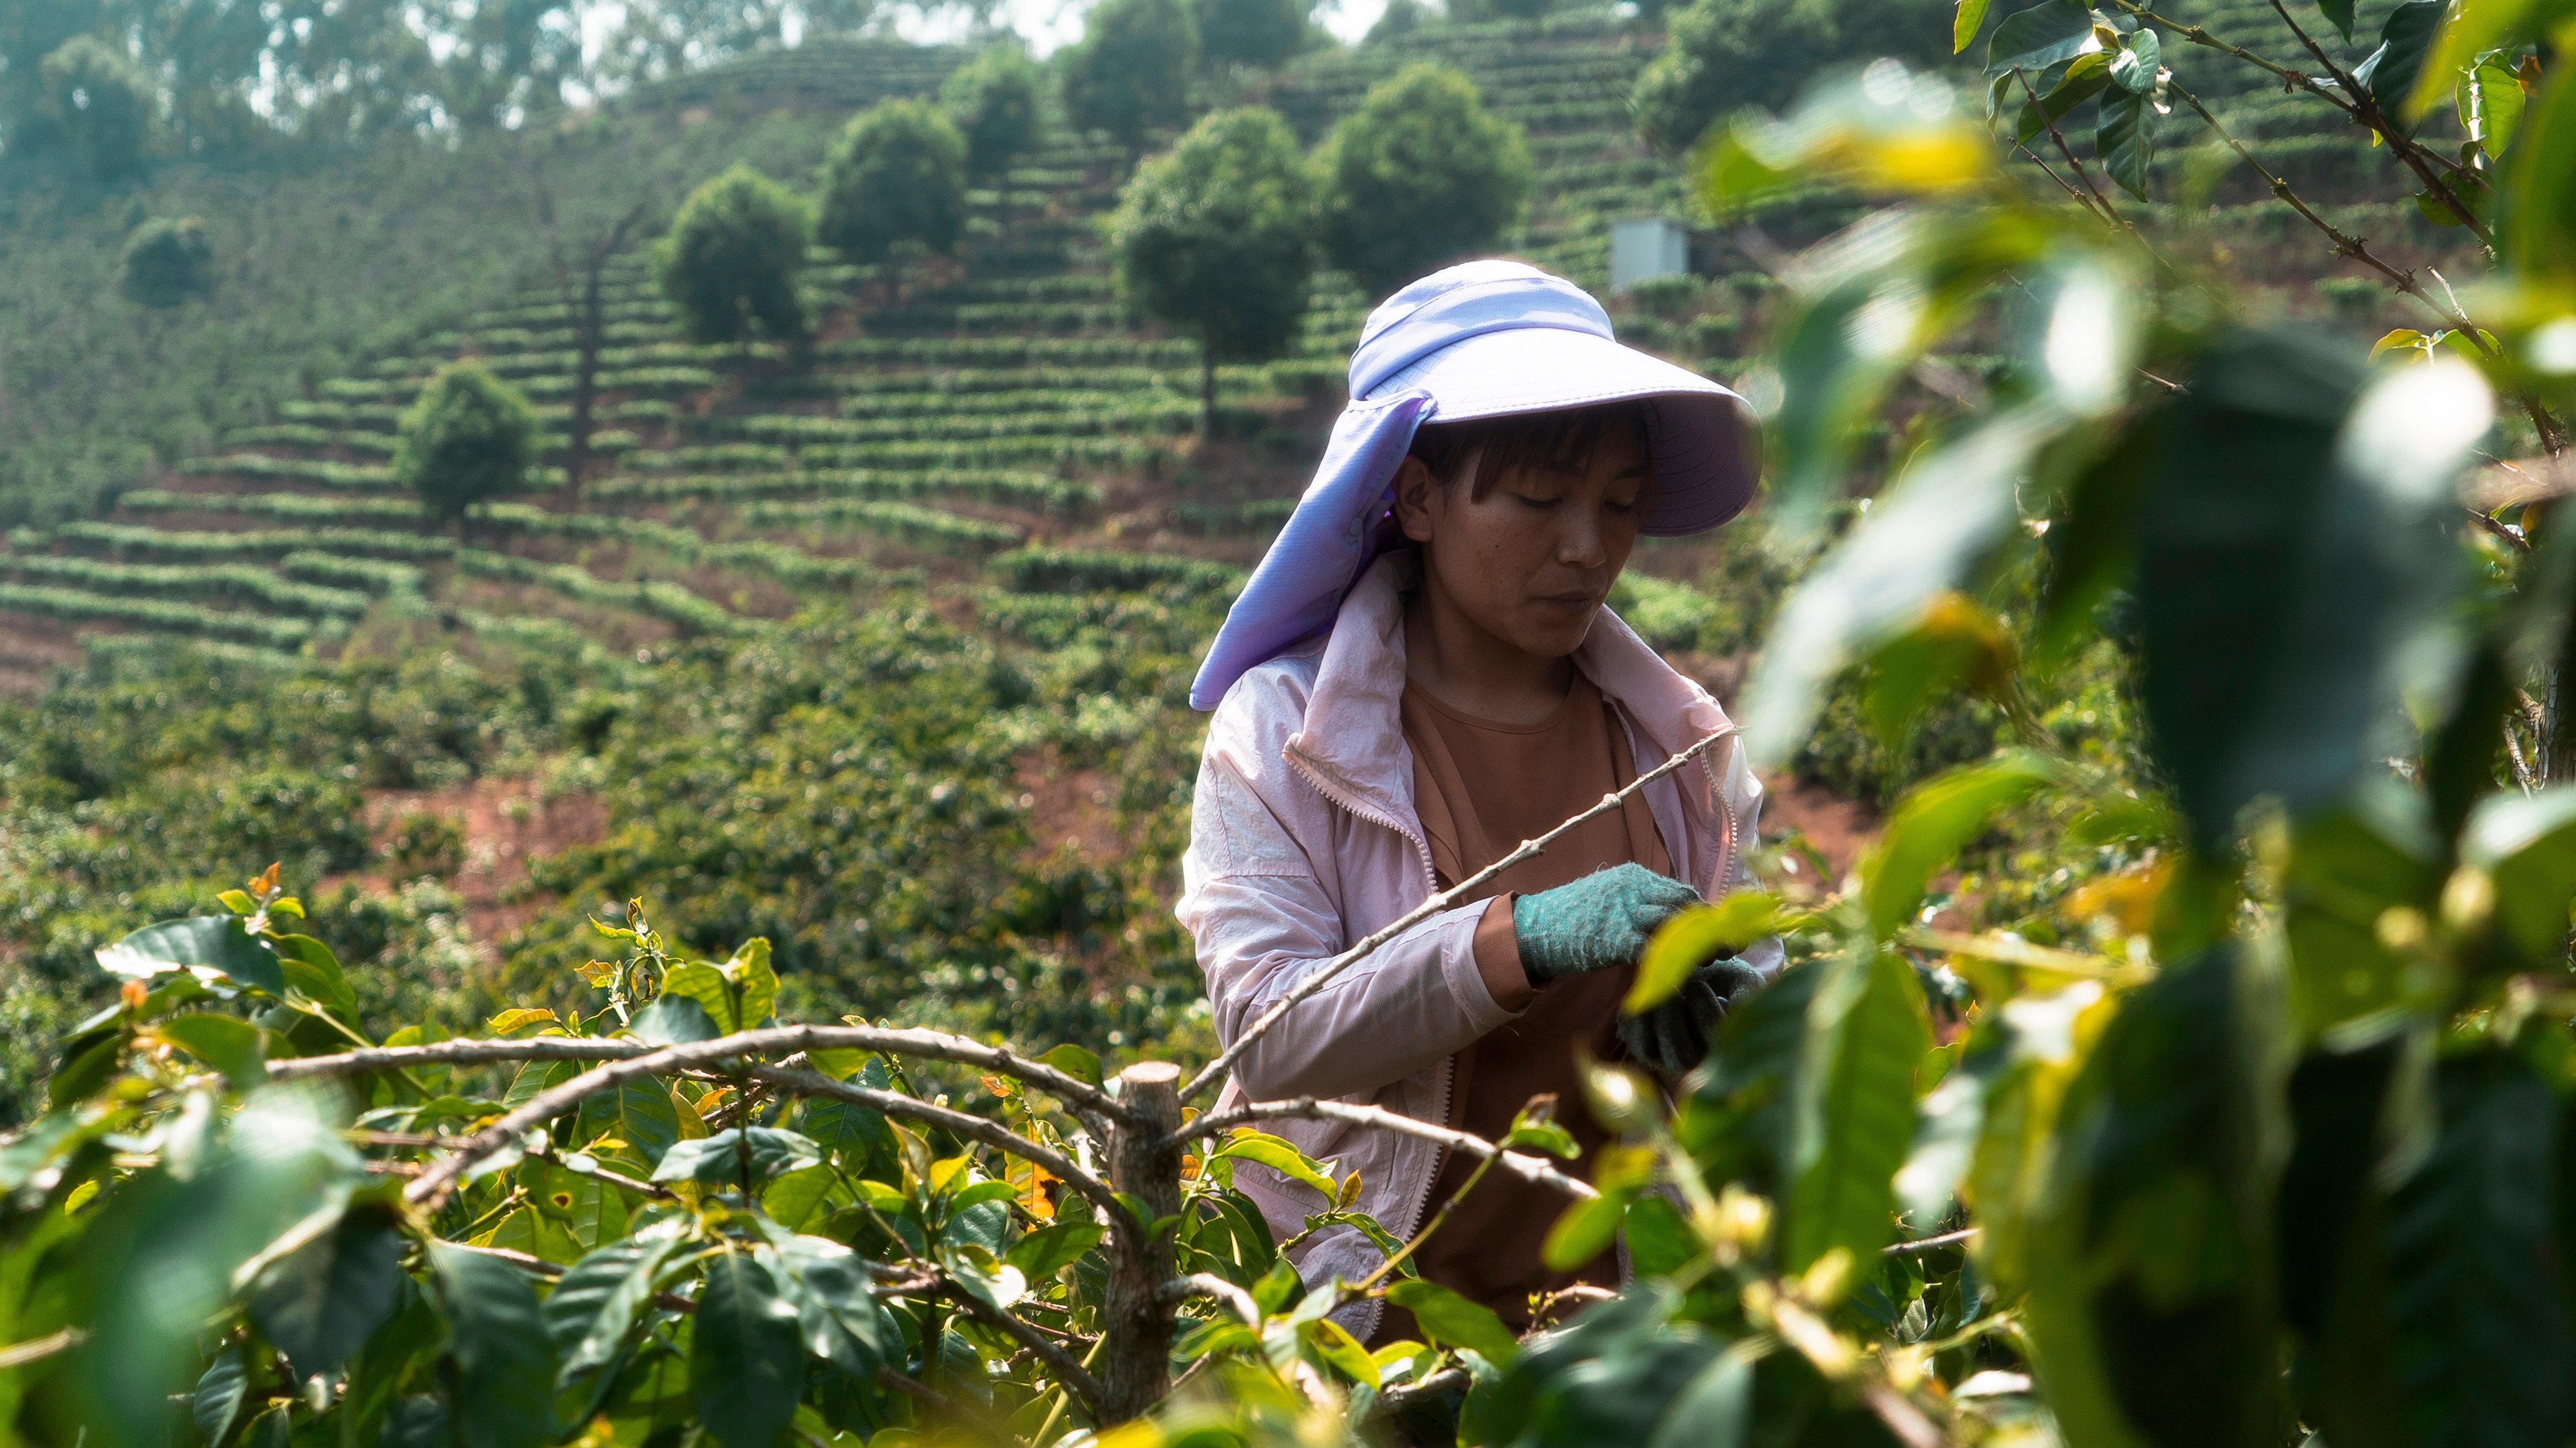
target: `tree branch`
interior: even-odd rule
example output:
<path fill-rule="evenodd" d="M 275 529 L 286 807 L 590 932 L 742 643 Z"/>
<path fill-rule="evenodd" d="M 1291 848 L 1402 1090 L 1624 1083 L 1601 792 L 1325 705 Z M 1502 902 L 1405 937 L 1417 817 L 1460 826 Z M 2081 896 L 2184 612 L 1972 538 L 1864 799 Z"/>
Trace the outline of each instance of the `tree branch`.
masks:
<path fill-rule="evenodd" d="M 2492 257 L 2496 250 L 2494 237 L 2444 178 L 2436 174 L 2416 142 L 2387 116 L 2371 93 L 2342 68 L 2291 14 L 2281 0 L 2269 0 L 2273 8 L 2293 34 L 2345 92 L 2353 118 L 2376 133 L 2439 201 L 2476 237 Z"/>
<path fill-rule="evenodd" d="M 2114 225 L 2131 230 L 2065 140 L 2056 120 L 2023 70 L 2017 65 L 2010 72 L 2027 95 L 2034 111 L 2043 122 L 2050 138 L 2072 169 L 2094 207 Z"/>
<path fill-rule="evenodd" d="M 1374 932 L 1307 975 L 1180 1090 L 1182 1102 L 1193 1100 L 1220 1080 L 1246 1051 L 1293 1010 L 1348 968 L 1424 920 L 1473 897 L 1475 892 L 1510 868 L 1536 856 L 1572 830 L 1616 810 L 1643 789 L 1703 755 L 1710 747 L 1741 732 L 1730 724 L 1693 743 L 1622 788 L 1535 839 L 1526 840 L 1499 859 L 1448 890 L 1437 893 L 1390 924 Z"/>
<path fill-rule="evenodd" d="M 1098 1379 L 1068 1352 L 1007 1311 L 994 1308 L 952 1279 L 943 1278 L 943 1295 L 965 1308 L 969 1314 L 1011 1337 L 1047 1365 L 1060 1381 L 1079 1394 L 1096 1419 L 1103 1389 Z"/>
<path fill-rule="evenodd" d="M 1305 1097 L 1285 1101 L 1253 1103 L 1196 1118 L 1181 1133 L 1186 1138 L 1220 1139 L 1228 1131 L 1263 1120 L 1292 1119 L 1340 1121 L 1409 1135 L 1484 1159 L 1530 1183 L 1546 1186 L 1576 1199 L 1589 1200 L 1600 1195 L 1593 1187 L 1561 1172 L 1532 1155 L 1500 1147 L 1470 1133 L 1450 1129 L 1382 1108 Z"/>
<path fill-rule="evenodd" d="M 1247 1325 L 1258 1329 L 1263 1321 L 1263 1315 L 1256 1301 L 1240 1286 L 1210 1273 L 1195 1273 L 1166 1283 L 1161 1291 L 1162 1300 L 1168 1305 L 1174 1305 L 1194 1297 L 1207 1297 L 1226 1302 Z"/>
<path fill-rule="evenodd" d="M 743 1055 L 857 1049 L 956 1062 L 1011 1076 L 1084 1109 L 1123 1122 L 1129 1116 L 1122 1104 L 1103 1091 L 1054 1068 L 1009 1050 L 953 1035 L 921 1029 L 844 1026 L 788 1026 L 739 1033 L 690 1046 L 721 1049 L 691 1056 L 692 1065 Z M 651 1044 L 629 1038 L 536 1037 L 523 1040 L 458 1040 L 411 1047 L 378 1047 L 331 1055 L 285 1059 L 269 1062 L 270 1079 L 289 1080 L 395 1070 L 414 1064 L 465 1065 L 540 1060 L 615 1061 L 634 1059 L 657 1050 Z"/>

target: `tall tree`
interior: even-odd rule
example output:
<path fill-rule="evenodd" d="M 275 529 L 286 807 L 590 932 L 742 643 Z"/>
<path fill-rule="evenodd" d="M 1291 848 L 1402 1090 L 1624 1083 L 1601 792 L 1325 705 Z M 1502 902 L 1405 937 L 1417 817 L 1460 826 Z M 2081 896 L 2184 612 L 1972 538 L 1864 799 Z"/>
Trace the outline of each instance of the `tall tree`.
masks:
<path fill-rule="evenodd" d="M 610 263 L 624 251 L 650 203 L 638 203 L 596 235 L 569 236 L 551 193 L 540 193 L 541 214 L 549 229 L 550 253 L 558 294 L 574 326 L 576 363 L 566 431 L 565 495 L 577 508 L 584 484 L 596 425 L 599 361 L 606 339 L 605 277 Z"/>
<path fill-rule="evenodd" d="M 62 136 L 93 175 L 104 178 L 130 174 L 145 165 L 160 96 L 148 72 L 123 51 L 93 36 L 75 36 L 43 59 L 41 69 L 45 110 Z"/>
<path fill-rule="evenodd" d="M 1281 64 L 1304 48 L 1312 37 L 1312 0 L 1193 0 L 1203 57 L 1213 64 L 1235 64 L 1264 68 Z"/>
<path fill-rule="evenodd" d="M 435 51 L 428 37 L 412 23 L 416 14 L 407 0 L 285 0 L 280 37 L 272 51 L 275 80 L 271 102 L 282 123 L 299 137 L 320 144 L 359 142 L 396 131 L 426 129 L 441 120 L 440 77 Z"/>
<path fill-rule="evenodd" d="M 1172 151 L 1145 164 L 1127 184 L 1110 229 L 1121 291 L 1146 312 L 1199 336 L 1202 361 L 1202 436 L 1213 432 L 1218 362 L 1263 360 L 1281 354 L 1294 340 L 1308 300 L 1312 266 L 1312 208 L 1310 187 L 1295 138 L 1279 114 L 1264 108 L 1243 108 L 1210 114 L 1182 136 Z"/>
<path fill-rule="evenodd" d="M 762 46 L 781 43 L 789 6 L 782 0 L 628 0 L 620 26 L 610 34 L 602 61 L 603 69 L 617 78 L 630 81 L 661 79 Z"/>
<path fill-rule="evenodd" d="M 109 20 L 108 7 L 100 0 L 0 0 L 0 146 L 11 150 L 39 145 L 56 133 L 47 108 L 41 67 L 45 58 L 76 37 L 104 33 Z"/>
<path fill-rule="evenodd" d="M 1200 52 L 1197 27 L 1186 0 L 1101 0 L 1088 15 L 1084 38 L 1066 49 L 1061 60 L 1064 99 L 1075 129 L 1106 131 L 1131 152 L 1140 150 L 1149 131 L 1182 125 L 1188 119 L 1190 84 Z"/>
<path fill-rule="evenodd" d="M 252 104 L 278 33 L 264 0 L 161 0 L 140 6 L 133 26 L 143 63 L 153 71 L 170 98 L 169 124 L 174 142 L 183 154 L 238 149 L 274 133 L 271 123 Z"/>
<path fill-rule="evenodd" d="M 1372 297 L 1382 296 L 1430 270 L 1495 246 L 1520 214 L 1531 183 L 1531 161 L 1519 127 L 1489 114 L 1469 78 L 1442 65 L 1414 64 L 1371 89 L 1358 108 L 1338 124 L 1313 160 L 1320 198 L 1320 238 L 1330 262 L 1351 274 Z"/>
<path fill-rule="evenodd" d="M 813 226 L 805 200 L 742 162 L 695 190 L 682 205 L 669 232 L 656 246 L 655 263 L 661 288 L 682 313 L 691 336 L 700 342 L 748 342 L 756 334 L 793 338 L 804 334 L 806 321 L 797 285 Z"/>
<path fill-rule="evenodd" d="M 567 87 L 581 79 L 584 55 L 580 5 L 571 0 L 449 0 L 430 12 L 444 53 L 439 62 L 442 105 L 460 126 L 483 128 L 523 123 L 562 111 Z"/>
<path fill-rule="evenodd" d="M 941 90 L 941 103 L 966 143 L 966 173 L 975 180 L 999 186 L 1007 195 L 1008 172 L 1017 159 L 1035 150 L 1041 138 L 1043 73 L 1014 39 L 992 45 L 950 75 Z"/>
<path fill-rule="evenodd" d="M 1687 151 L 1719 116 L 1746 106 L 1780 109 L 1819 71 L 1841 61 L 1885 55 L 1935 62 L 1946 60 L 1951 36 L 1948 0 L 1871 0 L 1866 10 L 1853 0 L 1698 0 L 1670 18 L 1666 47 L 1640 75 L 1632 96 L 1632 110 L 1640 136 L 1669 156 Z"/>
<path fill-rule="evenodd" d="M 826 163 L 819 240 L 863 262 L 883 262 L 898 242 L 917 241 L 937 253 L 953 249 L 962 232 L 965 218 L 963 177 L 968 145 L 942 110 L 919 100 L 891 100 L 879 104 L 849 122 Z"/>

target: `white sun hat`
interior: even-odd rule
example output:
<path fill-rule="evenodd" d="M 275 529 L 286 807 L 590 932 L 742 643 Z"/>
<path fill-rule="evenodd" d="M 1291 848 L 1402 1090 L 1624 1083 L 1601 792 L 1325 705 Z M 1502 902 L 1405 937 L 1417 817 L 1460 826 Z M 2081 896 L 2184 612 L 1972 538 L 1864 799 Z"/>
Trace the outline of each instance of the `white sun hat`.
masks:
<path fill-rule="evenodd" d="M 1443 269 L 1400 290 L 1370 313 L 1350 363 L 1350 397 L 1312 482 L 1230 610 L 1191 689 L 1192 706 L 1212 711 L 1239 676 L 1326 627 L 1370 560 L 1392 503 L 1391 482 L 1421 423 L 1448 423 L 1634 401 L 1644 412 L 1654 477 L 1640 531 L 1651 536 L 1684 536 L 1712 530 L 1740 512 L 1752 496 L 1760 461 L 1758 426 L 1742 399 L 1720 383 L 1616 342 L 1607 313 L 1591 295 L 1569 282 L 1523 263 L 1486 259 Z"/>

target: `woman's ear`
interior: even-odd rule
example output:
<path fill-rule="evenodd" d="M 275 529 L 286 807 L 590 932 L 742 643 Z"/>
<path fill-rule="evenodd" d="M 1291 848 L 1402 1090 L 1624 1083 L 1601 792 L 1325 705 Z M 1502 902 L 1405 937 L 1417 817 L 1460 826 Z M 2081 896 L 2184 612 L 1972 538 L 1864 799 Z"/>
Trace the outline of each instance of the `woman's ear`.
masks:
<path fill-rule="evenodd" d="M 1401 463 L 1393 479 L 1396 518 L 1405 537 L 1416 543 L 1428 542 L 1432 538 L 1446 499 L 1446 488 L 1418 456 L 1407 455 Z"/>

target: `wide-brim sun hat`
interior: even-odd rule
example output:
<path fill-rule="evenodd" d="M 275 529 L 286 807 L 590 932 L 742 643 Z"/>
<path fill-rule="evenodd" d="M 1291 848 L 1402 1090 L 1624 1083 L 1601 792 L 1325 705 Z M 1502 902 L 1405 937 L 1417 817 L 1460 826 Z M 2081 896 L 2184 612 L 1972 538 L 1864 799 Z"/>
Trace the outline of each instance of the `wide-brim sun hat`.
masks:
<path fill-rule="evenodd" d="M 1350 397 L 1312 481 L 1230 610 L 1191 688 L 1192 707 L 1212 711 L 1241 675 L 1328 626 L 1371 558 L 1393 503 L 1391 484 L 1418 427 L 1634 401 L 1643 413 L 1654 477 L 1639 528 L 1648 536 L 1688 536 L 1717 528 L 1751 500 L 1761 459 L 1758 424 L 1739 395 L 1706 377 L 1616 342 L 1608 315 L 1595 298 L 1572 283 L 1524 263 L 1484 259 L 1447 268 L 1404 287 L 1370 313 L 1350 364 Z"/>

